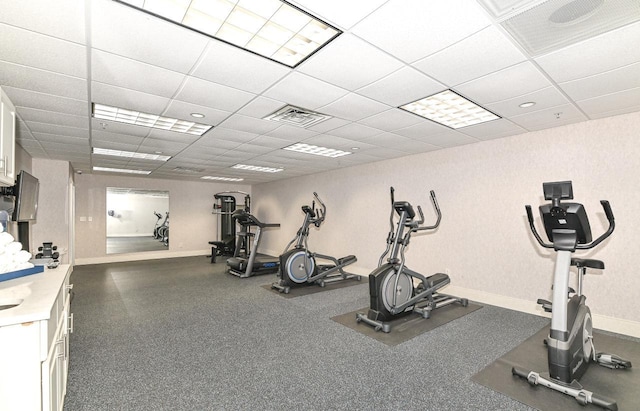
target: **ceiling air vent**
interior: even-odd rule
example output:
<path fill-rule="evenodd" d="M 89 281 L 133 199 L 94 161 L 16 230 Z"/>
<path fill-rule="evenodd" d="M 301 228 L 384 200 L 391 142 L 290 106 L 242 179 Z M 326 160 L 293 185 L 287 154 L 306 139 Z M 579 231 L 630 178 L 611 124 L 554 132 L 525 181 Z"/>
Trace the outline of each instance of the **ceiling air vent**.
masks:
<path fill-rule="evenodd" d="M 265 119 L 299 127 L 306 128 L 331 118 L 331 116 L 319 113 L 293 106 L 288 105 L 263 118 Z"/>

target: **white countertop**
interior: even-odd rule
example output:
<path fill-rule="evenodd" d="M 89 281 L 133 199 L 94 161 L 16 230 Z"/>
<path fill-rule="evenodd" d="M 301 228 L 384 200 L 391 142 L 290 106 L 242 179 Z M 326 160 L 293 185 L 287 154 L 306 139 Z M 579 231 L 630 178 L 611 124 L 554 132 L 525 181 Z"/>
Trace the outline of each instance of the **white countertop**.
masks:
<path fill-rule="evenodd" d="M 68 273 L 72 272 L 72 266 L 68 265 L 61 265 L 54 269 L 46 269 L 41 273 L 26 276 L 6 281 L 0 282 L 0 305 L 17 300 L 24 300 L 21 304 L 10 309 L 0 310 L 0 327 L 41 320 L 49 319 L 51 310 L 62 284 Z"/>

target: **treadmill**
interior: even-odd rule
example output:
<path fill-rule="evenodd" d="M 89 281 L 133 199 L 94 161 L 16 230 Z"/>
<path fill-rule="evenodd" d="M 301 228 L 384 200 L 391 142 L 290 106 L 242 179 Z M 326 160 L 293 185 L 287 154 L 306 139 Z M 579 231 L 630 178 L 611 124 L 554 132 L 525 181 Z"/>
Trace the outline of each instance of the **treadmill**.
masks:
<path fill-rule="evenodd" d="M 242 209 L 237 209 L 232 214 L 232 218 L 241 226 L 241 230 L 238 234 L 237 243 L 233 257 L 227 259 L 228 272 L 239 277 L 244 278 L 256 275 L 275 273 L 279 270 L 279 258 L 265 255 L 258 255 L 259 244 L 261 237 L 262 229 L 276 227 L 280 227 L 280 224 L 269 224 L 261 222 L 253 215 Z M 250 237 L 254 237 L 253 246 L 250 246 Z M 251 233 L 251 227 L 256 227 L 255 233 Z M 244 256 L 240 256 L 244 245 Z"/>

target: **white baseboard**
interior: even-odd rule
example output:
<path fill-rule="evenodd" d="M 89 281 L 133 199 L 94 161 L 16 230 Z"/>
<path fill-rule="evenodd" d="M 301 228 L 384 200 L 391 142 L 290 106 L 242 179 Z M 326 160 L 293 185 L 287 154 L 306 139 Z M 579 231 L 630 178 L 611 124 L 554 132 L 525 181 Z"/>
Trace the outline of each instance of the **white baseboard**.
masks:
<path fill-rule="evenodd" d="M 443 293 L 483 303 L 550 318 L 550 313 L 545 312 L 541 307 L 533 301 L 524 300 L 457 286 L 453 285 L 449 285 L 443 290 Z M 603 330 L 640 338 L 640 322 L 610 317 L 592 313 L 593 321 L 595 328 Z"/>
<path fill-rule="evenodd" d="M 205 250 L 179 251 L 162 250 L 164 251 L 138 253 L 120 254 L 115 254 L 101 257 L 83 258 L 76 258 L 74 265 L 84 265 L 110 263 L 135 261 L 159 259 L 174 258 L 180 257 L 203 256 L 210 255 L 211 251 L 209 248 Z"/>

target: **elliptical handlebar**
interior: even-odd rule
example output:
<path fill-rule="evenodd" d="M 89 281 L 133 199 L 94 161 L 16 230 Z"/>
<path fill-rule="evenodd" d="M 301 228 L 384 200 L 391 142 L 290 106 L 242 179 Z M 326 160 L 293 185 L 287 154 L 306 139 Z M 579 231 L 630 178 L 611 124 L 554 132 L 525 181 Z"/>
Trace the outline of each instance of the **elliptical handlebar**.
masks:
<path fill-rule="evenodd" d="M 601 243 L 604 240 L 612 234 L 615 228 L 615 219 L 610 205 L 607 200 L 599 200 L 602 206 L 606 217 L 609 223 L 609 226 L 606 231 L 595 240 L 587 244 L 576 244 L 576 249 L 590 249 Z M 532 209 L 530 205 L 526 205 L 527 218 L 532 232 L 538 243 L 545 248 L 554 248 L 554 245 L 549 243 L 545 243 L 540 236 L 535 227 Z"/>
<path fill-rule="evenodd" d="M 327 210 L 326 206 L 322 200 L 321 200 L 316 192 L 313 192 L 315 199 L 320 205 L 321 209 L 317 209 L 315 210 L 316 212 L 317 218 L 311 222 L 317 227 L 321 227 L 320 226 L 325 219 L 326 217 L 326 210 Z M 315 206 L 316 205 L 312 205 L 312 210 Z"/>
<path fill-rule="evenodd" d="M 420 215 L 420 221 L 416 222 L 416 226 L 411 229 L 412 232 L 416 232 L 419 231 L 436 229 L 440 224 L 442 216 L 437 200 L 434 190 L 430 190 L 431 201 L 434 209 L 437 215 L 437 220 L 433 225 L 420 227 L 424 222 L 424 216 L 422 210 L 420 206 L 418 206 L 418 210 Z"/>

